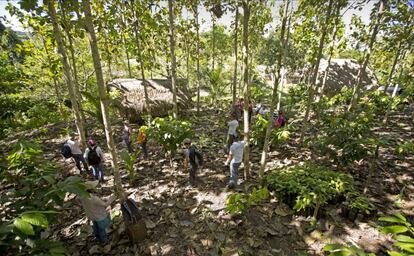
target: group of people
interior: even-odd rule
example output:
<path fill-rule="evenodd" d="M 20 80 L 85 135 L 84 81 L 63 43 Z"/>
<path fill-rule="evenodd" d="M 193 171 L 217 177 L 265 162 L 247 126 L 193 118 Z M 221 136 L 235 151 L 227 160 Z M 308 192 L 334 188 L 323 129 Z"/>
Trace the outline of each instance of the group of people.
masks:
<path fill-rule="evenodd" d="M 242 163 L 243 159 L 244 148 L 246 144 L 246 141 L 242 140 L 241 136 L 238 135 L 237 130 L 241 116 L 244 106 L 244 101 L 242 97 L 237 104 L 232 105 L 229 116 L 227 138 L 227 143 L 226 150 L 227 158 L 225 162 L 226 166 L 230 165 L 230 178 L 227 187 L 231 189 L 237 186 L 237 181 L 238 177 L 237 175 L 238 169 Z M 286 120 L 281 110 L 279 110 L 277 115 L 272 115 L 273 119 L 273 127 L 278 128 L 283 126 L 286 124 Z M 265 115 L 269 113 L 265 111 L 264 106 L 260 104 L 260 106 L 256 108 L 256 115 L 258 114 Z M 253 109 L 251 100 L 249 100 L 249 116 L 248 120 L 251 124 L 251 118 L 253 113 Z"/>

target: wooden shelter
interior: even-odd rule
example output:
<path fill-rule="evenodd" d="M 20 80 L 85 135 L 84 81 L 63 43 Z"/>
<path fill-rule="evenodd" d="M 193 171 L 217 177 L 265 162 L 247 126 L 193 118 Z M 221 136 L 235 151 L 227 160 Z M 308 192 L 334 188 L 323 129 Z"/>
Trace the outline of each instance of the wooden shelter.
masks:
<path fill-rule="evenodd" d="M 146 108 L 143 80 L 137 79 L 116 79 L 108 83 L 109 87 L 120 91 L 122 95 L 122 105 L 125 109 L 126 115 L 129 120 L 135 122 L 141 120 L 143 115 L 151 114 L 153 116 L 166 116 L 173 110 L 173 96 L 171 83 L 171 79 L 148 79 L 144 81 L 147 82 L 147 90 L 150 103 L 149 109 Z M 177 103 L 179 109 L 187 109 L 191 104 L 191 97 L 185 86 L 187 82 L 185 79 L 178 79 L 177 92 Z"/>

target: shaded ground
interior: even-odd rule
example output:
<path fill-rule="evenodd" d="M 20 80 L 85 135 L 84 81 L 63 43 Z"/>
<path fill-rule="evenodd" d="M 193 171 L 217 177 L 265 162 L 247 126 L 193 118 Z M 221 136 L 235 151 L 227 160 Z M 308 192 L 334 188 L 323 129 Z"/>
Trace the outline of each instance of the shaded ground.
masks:
<path fill-rule="evenodd" d="M 197 137 L 195 142 L 204 154 L 205 166 L 198 174 L 198 184 L 193 187 L 187 186 L 188 175 L 182 167 L 179 158 L 175 159 L 173 169 L 165 158 L 160 147 L 153 143 L 149 143 L 150 158 L 147 162 L 141 159 L 136 165 L 137 181 L 130 186 L 126 171 L 122 171 L 125 190 L 140 204 L 148 231 L 148 238 L 139 245 L 130 245 L 125 233 L 125 227 L 120 218 L 119 205 L 110 211 L 114 221 L 110 231 L 112 242 L 103 248 L 95 242 L 91 228 L 83 212 L 74 200 L 68 199 L 58 223 L 51 228 L 49 235 L 63 241 L 71 255 L 105 254 L 116 255 L 321 255 L 321 248 L 328 242 L 342 242 L 354 244 L 382 256 L 389 243 L 389 238 L 377 232 L 374 222 L 380 214 L 389 214 L 395 210 L 403 208 L 406 214 L 412 214 L 413 202 L 413 157 L 396 157 L 392 148 L 380 151 L 381 159 L 374 176 L 368 187 L 367 195 L 378 208 L 378 212 L 370 216 L 358 216 L 355 221 L 342 217 L 336 206 L 330 206 L 323 209 L 316 229 L 309 229 L 309 217 L 296 215 L 285 205 L 279 203 L 274 199 L 252 209 L 244 216 L 229 216 L 224 210 L 226 197 L 230 193 L 225 188 L 228 177 L 228 169 L 223 164 L 225 159 L 223 148 L 226 129 L 223 120 L 219 120 L 219 113 L 214 110 L 203 111 L 202 117 L 197 118 L 195 124 Z M 294 139 L 288 144 L 282 145 L 270 153 L 269 167 L 292 166 L 312 158 L 310 152 L 299 148 Z M 383 132 L 404 140 L 413 139 L 413 129 L 409 113 L 393 114 L 389 128 Z M 79 174 L 69 160 L 63 161 L 59 151 L 64 138 L 43 140 L 50 153 L 45 157 L 60 163 L 63 176 Z M 359 183 L 361 189 L 366 176 L 368 165 L 353 165 L 349 170 Z M 113 177 L 109 174 L 110 166 L 105 166 L 107 182 L 100 188 L 100 194 L 107 196 L 112 194 Z M 259 150 L 252 147 L 252 175 L 256 176 L 258 169 Z M 105 149 L 103 132 L 96 130 L 93 136 Z M 249 190 L 254 184 L 244 181 L 238 190 Z M 49 129 L 57 137 L 64 125 Z M 120 133 L 121 127 L 116 125 L 115 129 Z"/>

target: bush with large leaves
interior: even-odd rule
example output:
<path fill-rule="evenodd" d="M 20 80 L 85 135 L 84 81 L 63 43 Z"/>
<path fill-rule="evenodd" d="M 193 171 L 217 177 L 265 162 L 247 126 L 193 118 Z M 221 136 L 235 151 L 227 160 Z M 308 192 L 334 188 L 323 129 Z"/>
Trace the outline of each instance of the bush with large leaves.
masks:
<path fill-rule="evenodd" d="M 28 254 L 47 253 L 53 255 L 61 255 L 65 252 L 63 247 L 57 242 L 44 240 L 41 236 L 41 232 L 49 227 L 50 223 L 57 215 L 65 197 L 68 192 L 80 195 L 88 195 L 84 184 L 79 177 L 70 177 L 62 181 L 58 180 L 59 174 L 54 166 L 43 157 L 42 151 L 39 145 L 35 143 L 27 141 L 20 141 L 13 145 L 12 149 L 3 163 L 0 174 L 2 193 L 0 203 L 3 207 L 0 212 L 0 216 L 2 220 L 0 227 L 0 250 L 22 254 Z"/>

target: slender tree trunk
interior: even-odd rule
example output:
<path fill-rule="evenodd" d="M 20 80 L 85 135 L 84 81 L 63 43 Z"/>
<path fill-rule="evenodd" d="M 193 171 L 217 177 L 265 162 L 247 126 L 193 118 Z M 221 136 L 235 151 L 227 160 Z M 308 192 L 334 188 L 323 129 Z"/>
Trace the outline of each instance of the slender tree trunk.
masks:
<path fill-rule="evenodd" d="M 49 12 L 52 22 L 54 35 L 57 43 L 58 48 L 58 52 L 60 53 L 63 66 L 65 79 L 67 83 L 68 87 L 69 94 L 75 119 L 75 124 L 77 128 L 81 141 L 80 141 L 82 148 L 85 148 L 86 141 L 84 125 L 83 120 L 82 120 L 79 107 L 74 88 L 74 84 L 68 59 L 61 36 L 61 32 L 57 20 L 56 10 L 54 5 L 55 1 L 53 0 L 49 0 L 48 5 Z"/>
<path fill-rule="evenodd" d="M 119 171 L 117 158 L 117 154 L 115 144 L 113 138 L 111 124 L 109 116 L 108 99 L 103 76 L 99 51 L 97 41 L 96 35 L 94 30 L 91 11 L 90 4 L 89 0 L 82 0 L 83 7 L 85 14 L 85 25 L 87 29 L 89 35 L 89 39 L 93 60 L 97 82 L 98 90 L 99 94 L 102 113 L 104 124 L 107 143 L 108 148 L 111 155 L 111 164 L 113 169 L 114 177 L 115 192 L 120 202 L 124 201 L 125 195 L 123 191 L 121 177 Z"/>
<path fill-rule="evenodd" d="M 200 85 L 201 87 L 200 80 L 201 80 L 200 73 L 200 65 L 199 61 L 200 57 L 200 47 L 199 28 L 199 21 L 198 4 L 198 0 L 197 0 L 194 9 L 194 14 L 196 22 L 196 58 L 197 86 L 197 113 L 199 113 L 200 109 Z"/>
<path fill-rule="evenodd" d="M 130 58 L 128 49 L 126 40 L 122 33 L 121 34 L 122 40 L 125 47 L 125 51 L 127 60 L 128 73 L 128 77 L 131 78 L 132 78 L 132 74 L 130 62 Z"/>
<path fill-rule="evenodd" d="M 396 66 L 397 66 L 398 60 L 400 56 L 401 51 L 402 41 L 400 41 L 398 46 L 397 51 L 395 55 L 393 63 L 390 70 L 386 85 L 385 84 L 384 92 L 387 92 L 388 87 L 389 87 L 392 82 L 392 81 L 394 74 Z"/>
<path fill-rule="evenodd" d="M 326 70 L 325 70 L 323 78 L 319 95 L 320 95 L 321 98 L 323 95 L 326 82 L 328 76 L 334 49 L 335 49 L 336 43 L 336 38 L 338 33 L 339 27 L 339 22 L 342 18 L 341 14 L 340 16 L 341 4 L 339 0 L 336 4 L 335 20 L 333 36 L 330 49 L 329 51 L 329 55 L 328 59 L 327 66 Z"/>
<path fill-rule="evenodd" d="M 136 11 L 134 12 L 135 16 L 134 31 L 137 49 L 140 66 L 141 76 L 142 80 L 142 84 L 144 88 L 145 103 L 146 105 L 147 113 L 149 114 L 151 113 L 150 108 L 150 103 L 148 94 L 147 83 L 145 76 L 145 70 L 143 58 L 142 53 L 142 46 L 138 31 L 139 23 L 139 16 L 137 12 Z"/>
<path fill-rule="evenodd" d="M 215 17 L 213 13 L 212 20 L 212 70 L 216 69 L 215 68 Z"/>
<path fill-rule="evenodd" d="M 272 113 L 273 113 L 278 101 L 278 85 L 279 81 L 282 85 L 283 82 L 281 74 L 283 66 L 285 63 L 286 41 L 285 38 L 287 18 L 287 12 L 290 0 L 284 0 L 284 9 L 283 13 L 280 40 L 280 49 L 282 49 L 282 53 L 278 55 L 277 65 L 278 71 L 273 73 L 274 78 L 274 82 L 272 96 L 272 100 L 270 108 L 270 114 L 268 122 L 266 129 L 266 133 L 261 158 L 259 174 L 260 178 L 263 178 L 266 164 L 269 145 L 271 132 L 272 132 L 273 125 L 272 120 L 273 122 Z"/>
<path fill-rule="evenodd" d="M 171 65 L 171 78 L 173 97 L 173 117 L 175 118 L 179 117 L 178 116 L 177 95 L 176 97 L 177 92 L 176 85 L 177 87 L 176 73 L 176 69 L 175 48 L 175 31 L 174 33 L 175 28 L 174 21 L 175 1 L 173 0 L 168 0 L 169 12 L 169 21 L 170 43 Z"/>
<path fill-rule="evenodd" d="M 235 55 L 234 64 L 233 83 L 232 92 L 233 100 L 233 104 L 236 104 L 237 99 L 237 76 L 238 52 L 238 26 L 239 12 L 238 7 L 236 2 L 235 7 L 236 7 L 235 14 L 235 24 L 234 47 L 234 57 Z"/>
<path fill-rule="evenodd" d="M 53 74 L 53 83 L 56 97 L 57 101 L 59 104 L 59 109 L 62 101 L 62 99 L 59 90 L 57 80 L 55 76 L 55 74 Z M 41 40 L 47 57 L 50 68 L 51 67 L 53 66 L 52 63 L 51 57 L 50 56 L 50 52 L 47 47 L 45 40 L 43 36 L 41 36 Z M 53 71 L 52 69 L 51 71 Z"/>
<path fill-rule="evenodd" d="M 376 35 L 378 34 L 379 26 L 381 22 L 382 15 L 384 6 L 384 0 L 380 0 L 380 4 L 379 4 L 377 16 L 375 22 L 371 36 L 368 48 L 365 52 L 365 56 L 364 59 L 363 64 L 359 70 L 358 79 L 353 91 L 353 95 L 351 101 L 351 102 L 348 107 L 348 111 L 352 110 L 356 105 L 360 97 L 361 90 L 363 77 L 365 76 L 366 70 L 367 67 L 369 62 L 371 53 L 373 50 L 373 46 L 376 39 Z"/>
<path fill-rule="evenodd" d="M 74 90 L 76 98 L 78 102 L 80 114 L 82 119 L 82 123 L 86 124 L 85 120 L 86 120 L 85 114 L 83 110 L 82 103 L 82 96 L 80 92 L 80 87 L 76 62 L 74 46 L 73 45 L 73 39 L 71 34 L 70 33 L 70 27 L 66 15 L 62 0 L 62 1 L 59 1 L 62 13 L 64 26 L 64 30 L 68 40 L 69 44 L 70 61 L 71 63 L 73 73 L 74 81 Z M 85 130 L 85 134 L 87 134 L 87 130 Z"/>
<path fill-rule="evenodd" d="M 333 0 L 329 0 L 329 2 L 325 20 L 322 26 L 322 34 L 320 38 L 318 50 L 318 54 L 314 66 L 309 88 L 309 93 L 307 101 L 307 106 L 304 119 L 304 126 L 301 133 L 301 141 L 302 141 L 304 134 L 304 133 L 307 129 L 307 128 L 309 121 L 309 117 L 310 111 L 312 107 L 312 102 L 314 97 L 314 93 L 319 69 L 320 61 L 321 60 L 323 51 L 325 38 L 327 33 L 327 27 L 329 23 L 331 17 L 331 13 L 333 2 Z"/>
<path fill-rule="evenodd" d="M 244 154 L 244 177 L 246 181 L 249 178 L 250 174 L 249 137 L 249 98 L 250 94 L 249 81 L 249 68 L 248 55 L 249 51 L 248 38 L 249 33 L 248 29 L 250 14 L 250 0 L 244 0 L 242 4 L 243 4 L 243 48 L 242 52 L 243 54 L 243 85 L 244 91 L 243 89 L 244 101 L 244 139 L 245 143 Z"/>

